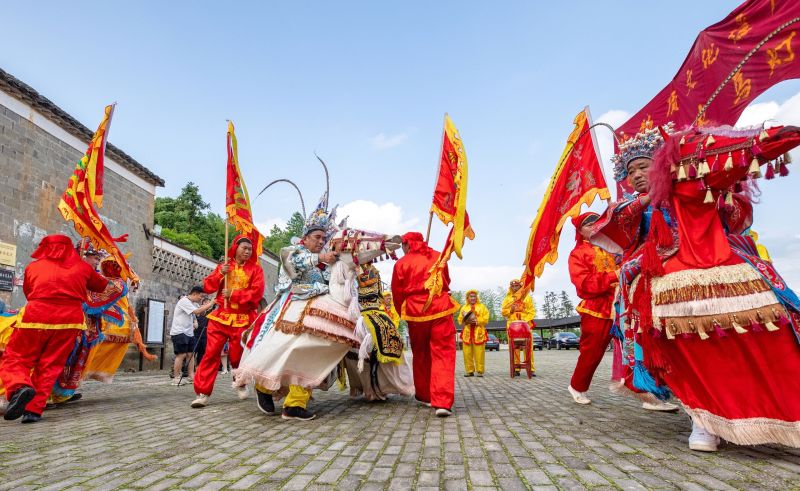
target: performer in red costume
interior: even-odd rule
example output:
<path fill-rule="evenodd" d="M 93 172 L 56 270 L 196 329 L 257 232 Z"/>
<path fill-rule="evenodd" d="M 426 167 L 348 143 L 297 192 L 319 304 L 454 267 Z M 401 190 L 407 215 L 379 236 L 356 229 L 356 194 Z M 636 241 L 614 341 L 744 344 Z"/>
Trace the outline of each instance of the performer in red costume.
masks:
<path fill-rule="evenodd" d="M 402 247 L 405 254 L 394 266 L 392 285 L 393 301 L 402 318 L 408 322 L 409 333 L 413 355 L 413 373 L 417 399 L 436 409 L 436 415 L 442 417 L 450 416 L 454 399 L 454 378 L 456 353 L 455 342 L 455 327 L 452 315 L 460 306 L 449 295 L 449 271 L 446 266 L 443 273 L 443 288 L 441 293 L 433 298 L 431 304 L 425 309 L 429 294 L 424 285 L 431 269 L 440 254 L 428 246 L 419 232 L 409 232 L 402 236 Z"/>
<path fill-rule="evenodd" d="M 593 227 L 592 242 L 624 252 L 621 319 L 619 323 L 632 350 L 629 355 L 634 386 L 655 393 L 675 393 L 694 423 L 688 446 L 695 451 L 716 451 L 721 438 L 740 445 L 777 443 L 800 448 L 800 377 L 800 349 L 796 340 L 800 324 L 800 299 L 791 291 L 772 265 L 760 258 L 755 244 L 746 233 L 752 221 L 751 187 L 764 165 L 767 178 L 788 174 L 782 154 L 800 144 L 800 129 L 793 127 L 737 130 L 724 128 L 692 128 L 668 137 L 667 143 L 654 155 L 643 143 L 658 132 L 652 129 L 621 145 L 615 174 L 621 177 L 629 173 L 639 196 L 615 205 Z"/>
<path fill-rule="evenodd" d="M 587 212 L 571 220 L 576 229 L 576 246 L 570 254 L 568 263 L 571 280 L 581 301 L 576 309 L 581 318 L 580 354 L 568 390 L 577 404 L 588 404 L 592 402 L 585 394 L 612 338 L 613 304 L 618 279 L 614 259 L 610 254 L 585 240 L 590 233 L 589 226 L 599 218 L 599 214 Z"/>
<path fill-rule="evenodd" d="M 0 365 L 0 376 L 9 396 L 9 404 L 3 418 L 7 420 L 14 420 L 22 416 L 25 423 L 40 421 L 48 397 L 59 374 L 63 369 L 76 340 L 86 327 L 82 303 L 87 299 L 88 291 L 103 292 L 110 282 L 91 268 L 76 252 L 69 237 L 62 235 L 51 235 L 43 238 L 38 247 L 31 256 L 35 260 L 25 268 L 23 290 L 28 302 L 10 339 Z"/>
<path fill-rule="evenodd" d="M 253 251 L 251 239 L 240 236 L 235 239 L 228 252 L 228 260 L 220 264 L 204 281 L 204 289 L 207 294 L 216 293 L 216 303 L 220 307 L 208 315 L 206 351 L 195 373 L 194 386 L 197 397 L 190 406 L 197 408 L 205 407 L 208 403 L 219 368 L 222 350 L 227 341 L 229 345 L 229 360 L 232 367 L 237 369 L 242 356 L 241 335 L 255 320 L 259 303 L 264 295 L 265 283 L 262 269 Z M 246 399 L 248 394 L 246 385 L 237 389 L 241 399 Z M 228 278 L 226 287 L 225 280 L 226 274 Z"/>

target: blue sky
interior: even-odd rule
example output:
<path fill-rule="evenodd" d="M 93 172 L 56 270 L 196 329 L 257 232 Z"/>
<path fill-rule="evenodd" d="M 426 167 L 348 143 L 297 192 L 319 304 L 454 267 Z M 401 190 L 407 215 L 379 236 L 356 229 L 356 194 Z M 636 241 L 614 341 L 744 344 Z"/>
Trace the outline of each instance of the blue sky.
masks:
<path fill-rule="evenodd" d="M 301 186 L 307 202 L 314 202 L 324 189 L 324 177 L 312 153 L 316 150 L 330 164 L 332 201 L 343 204 L 356 225 L 388 232 L 425 229 L 444 113 L 448 111 L 461 132 L 470 163 L 469 210 L 478 239 L 466 246 L 464 261 L 452 263 L 455 289 L 501 285 L 520 272 L 530 225 L 577 111 L 589 104 L 595 119 L 618 123 L 644 105 L 672 78 L 700 29 L 720 20 L 739 2 L 708 1 L 638 2 L 464 2 L 24 2 L 3 5 L 5 42 L 0 65 L 92 128 L 98 123 L 104 103 L 119 102 L 109 139 L 166 180 L 160 195 L 175 195 L 188 180 L 196 182 L 217 213 L 223 210 L 226 118 L 236 123 L 241 165 L 252 196 L 271 179 L 291 178 Z M 800 280 L 800 264 L 795 264 L 798 228 L 785 223 L 785 211 L 798 205 L 791 178 L 767 182 L 755 225 L 790 279 Z M 800 81 L 788 81 L 768 91 L 747 114 L 748 118 L 773 117 L 800 124 Z M 298 207 L 294 189 L 275 186 L 252 204 L 259 224 L 284 221 Z M 563 235 L 562 260 L 538 282 L 537 298 L 547 289 L 573 291 L 566 275 L 565 259 L 574 235 L 568 228 Z M 443 243 L 444 227 L 434 224 L 434 247 Z"/>

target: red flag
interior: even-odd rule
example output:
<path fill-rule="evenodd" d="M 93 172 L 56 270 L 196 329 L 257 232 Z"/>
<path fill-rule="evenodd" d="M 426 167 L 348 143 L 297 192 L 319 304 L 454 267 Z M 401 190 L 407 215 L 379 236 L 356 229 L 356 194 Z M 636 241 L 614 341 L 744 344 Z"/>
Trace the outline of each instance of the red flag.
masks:
<path fill-rule="evenodd" d="M 678 129 L 693 124 L 700 126 L 734 124 L 750 102 L 772 86 L 782 81 L 800 77 L 800 1 L 748 0 L 739 6 L 724 19 L 702 31 L 697 38 L 675 77 L 653 99 L 631 118 L 617 129 L 618 133 L 633 136 L 648 124 L 661 125 L 673 121 Z"/>
<path fill-rule="evenodd" d="M 431 269 L 429 278 L 424 282 L 429 294 L 425 309 L 429 306 L 434 297 L 443 291 L 443 272 L 453 252 L 462 259 L 462 248 L 466 238 L 473 240 L 475 236 L 470 224 L 466 206 L 468 175 L 468 165 L 463 143 L 457 129 L 446 113 L 440 161 L 431 208 L 431 213 L 435 213 L 446 226 L 452 222 L 453 226 L 449 231 L 445 244 L 439 257 Z"/>
<path fill-rule="evenodd" d="M 465 238 L 474 239 L 474 232 L 471 227 L 466 209 L 468 170 L 466 154 L 458 131 L 449 116 L 445 114 L 445 123 L 439 169 L 432 202 L 431 212 L 435 213 L 445 225 L 453 223 L 453 232 L 450 236 L 454 242 L 452 249 L 458 257 L 462 258 L 462 249 Z"/>
<path fill-rule="evenodd" d="M 263 251 L 263 237 L 253 223 L 253 217 L 249 197 L 238 163 L 238 150 L 233 123 L 229 121 L 227 136 L 227 169 L 226 192 L 226 213 L 228 220 L 238 232 L 250 238 L 253 244 L 254 254 L 260 256 Z"/>
<path fill-rule="evenodd" d="M 104 155 L 108 132 L 115 105 L 110 105 L 105 108 L 104 117 L 88 146 L 87 151 L 77 164 L 59 203 L 58 208 L 67 222 L 72 221 L 76 231 L 82 238 L 87 239 L 98 249 L 102 249 L 112 256 L 121 267 L 121 277 L 137 285 L 139 278 L 127 262 L 127 256 L 118 249 L 117 242 L 125 242 L 127 235 L 114 239 L 94 206 L 102 206 L 104 166 Z"/>
<path fill-rule="evenodd" d="M 602 199 L 609 199 L 610 195 L 603 175 L 593 131 L 590 128 L 592 121 L 587 107 L 574 118 L 575 128 L 569 137 L 568 142 L 532 225 L 524 264 L 525 270 L 521 280 L 523 287 L 520 291 L 525 295 L 532 288 L 535 277 L 541 276 L 546 263 L 553 264 L 558 256 L 558 244 L 561 231 L 566 220 L 579 214 L 583 205 L 590 205 L 598 195 Z"/>

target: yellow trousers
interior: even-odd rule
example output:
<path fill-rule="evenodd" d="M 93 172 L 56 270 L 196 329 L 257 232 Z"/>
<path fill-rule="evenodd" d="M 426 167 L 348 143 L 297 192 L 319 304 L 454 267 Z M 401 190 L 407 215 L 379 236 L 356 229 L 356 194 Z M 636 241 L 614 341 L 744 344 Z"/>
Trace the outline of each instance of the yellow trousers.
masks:
<path fill-rule="evenodd" d="M 307 407 L 307 404 L 311 397 L 312 391 L 296 385 L 290 385 L 288 393 L 285 398 L 284 403 L 284 407 L 300 407 L 304 409 Z M 264 388 L 257 384 L 256 383 L 255 389 L 263 393 L 273 394 L 273 391 Z"/>
<path fill-rule="evenodd" d="M 481 374 L 483 374 L 485 369 L 485 344 L 469 344 L 463 343 L 463 351 L 466 373 L 472 373 L 476 371 Z"/>

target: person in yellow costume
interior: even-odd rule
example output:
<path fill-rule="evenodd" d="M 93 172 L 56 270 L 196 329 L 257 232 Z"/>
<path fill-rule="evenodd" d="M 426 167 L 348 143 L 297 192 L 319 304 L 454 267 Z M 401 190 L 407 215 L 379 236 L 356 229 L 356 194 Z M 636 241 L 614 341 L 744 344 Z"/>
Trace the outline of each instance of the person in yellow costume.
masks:
<path fill-rule="evenodd" d="M 516 301 L 515 294 L 522 286 L 519 280 L 515 279 L 510 282 L 510 284 L 508 292 L 502 303 L 501 312 L 502 316 L 507 319 L 507 326 L 516 321 L 523 321 L 531 324 L 536 315 L 536 311 L 531 297 L 527 294 L 522 300 Z M 514 350 L 514 363 L 519 363 L 520 357 L 520 350 Z M 533 356 L 533 350 L 531 350 L 531 368 L 535 377 L 535 366 Z M 508 349 L 515 349 L 510 344 Z M 519 375 L 518 370 L 515 375 Z"/>
<path fill-rule="evenodd" d="M 478 295 L 476 290 L 469 290 L 466 294 L 466 303 L 461 307 L 458 318 L 463 327 L 461 334 L 465 367 L 465 377 L 473 377 L 477 371 L 477 377 L 482 377 L 485 369 L 485 344 L 488 339 L 486 329 L 490 315 L 486 306 L 478 301 Z"/>
<path fill-rule="evenodd" d="M 389 317 L 395 325 L 399 325 L 401 319 L 399 314 L 395 308 L 393 303 L 393 299 L 392 295 L 390 291 L 384 291 L 383 293 L 384 309 Z"/>
<path fill-rule="evenodd" d="M 9 312 L 5 311 L 5 306 L 0 300 L 0 359 L 2 359 L 3 353 L 11 335 L 15 324 L 18 318 L 18 312 L 16 311 Z M 5 388 L 0 380 L 0 414 L 4 414 L 7 403 L 5 393 Z"/>
<path fill-rule="evenodd" d="M 89 354 L 84 371 L 83 377 L 107 383 L 111 383 L 126 354 L 130 343 L 134 343 L 147 360 L 153 361 L 156 357 L 147 352 L 138 327 L 138 320 L 128 301 L 126 281 L 121 278 L 121 267 L 112 256 L 108 256 L 100 262 L 101 273 L 122 290 L 123 294 L 116 303 L 114 308 L 103 315 L 101 321 L 101 327 L 104 337 L 103 341 L 94 347 Z"/>

